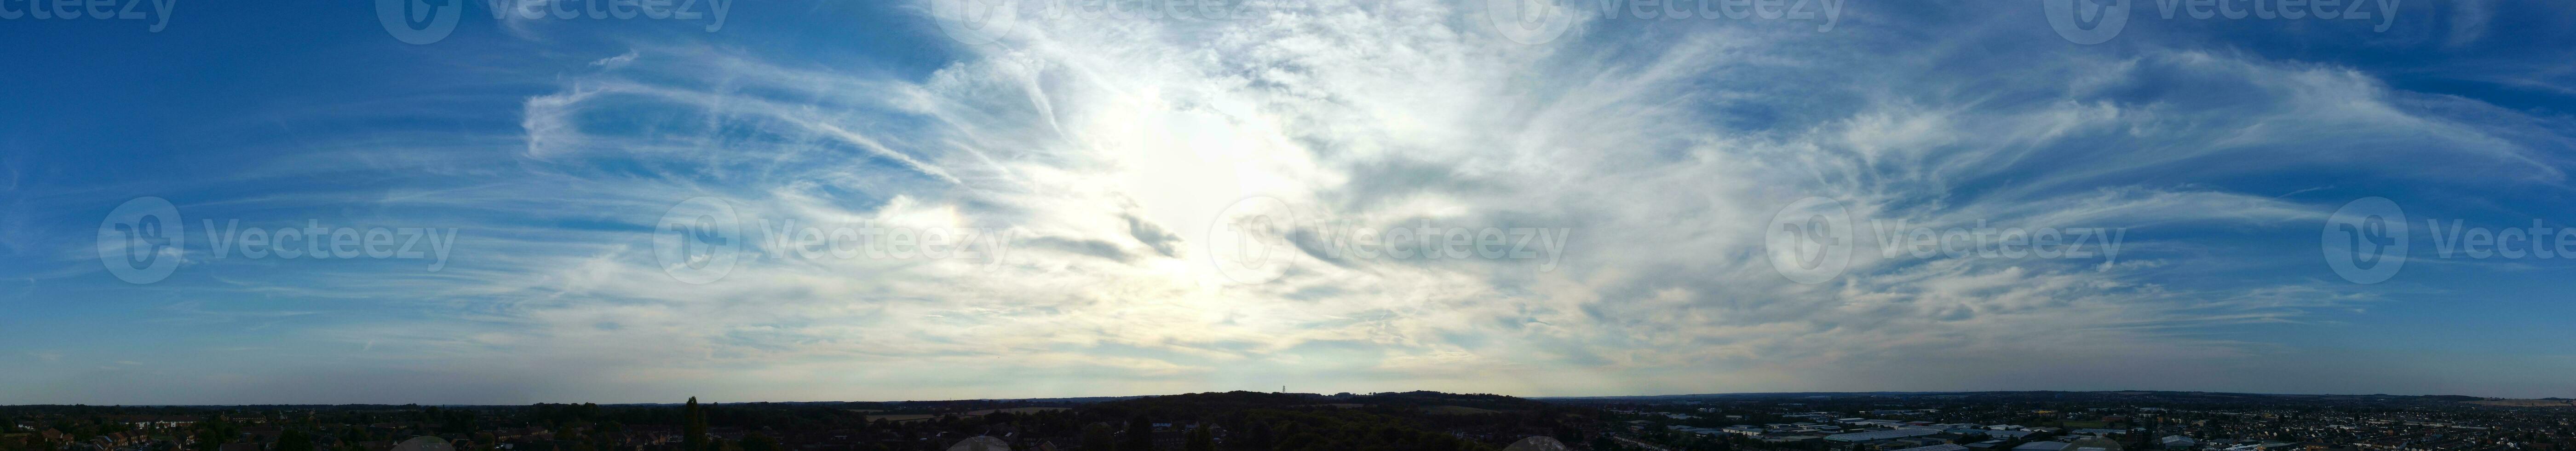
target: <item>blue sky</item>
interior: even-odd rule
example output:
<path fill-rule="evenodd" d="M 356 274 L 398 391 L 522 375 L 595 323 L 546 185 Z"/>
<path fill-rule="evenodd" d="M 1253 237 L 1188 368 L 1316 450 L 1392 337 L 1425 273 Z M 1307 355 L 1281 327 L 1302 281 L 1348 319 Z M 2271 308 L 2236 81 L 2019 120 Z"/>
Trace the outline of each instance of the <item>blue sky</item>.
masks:
<path fill-rule="evenodd" d="M 1815 17 L 1644 18 L 1625 1 L 1530 9 L 1522 29 L 1486 1 L 1183 2 L 1229 12 L 1182 17 L 1017 0 L 1018 15 L 949 14 L 962 0 L 692 2 L 697 19 L 528 18 L 467 1 L 453 30 L 408 44 L 371 2 L 259 5 L 175 0 L 165 23 L 148 0 L 140 20 L 10 16 L 29 4 L 0 0 L 0 39 L 12 43 L 0 87 L 0 363 L 0 404 L 461 403 L 873 400 L 1125 395 L 1286 387 L 1303 392 L 1433 390 L 1555 396 L 1767 391 L 2130 389 L 2563 397 L 2576 394 L 2568 257 L 2472 257 L 2443 229 L 2514 233 L 2575 225 L 2568 180 L 2576 87 L 2576 8 L 2544 2 L 2418 0 L 2348 5 L 2372 19 L 2193 18 L 2189 4 L 2138 0 L 2105 40 L 2052 25 L 2047 1 L 1802 2 Z M 2118 230 L 2118 255 L 2000 258 L 1891 250 L 1876 233 L 1897 222 L 1928 227 Z M 2406 249 L 2386 279 L 2359 283 L 2331 263 L 2345 205 L 2371 197 L 2402 207 Z M 1335 253 L 1335 236 L 1423 228 L 1497 231 L 1529 256 L 1405 257 Z M 228 231 L 311 227 L 419 241 L 419 257 L 286 258 Z M 1792 264 L 1773 219 L 1811 197 L 1837 207 L 1843 257 L 1820 273 Z M 119 207 L 145 197 L 168 201 L 179 245 L 121 240 Z M 934 256 L 833 236 L 891 229 L 957 239 L 967 252 Z M 1244 217 L 1289 217 L 1275 236 L 1233 227 Z M 129 278 L 117 252 L 167 269 Z"/>

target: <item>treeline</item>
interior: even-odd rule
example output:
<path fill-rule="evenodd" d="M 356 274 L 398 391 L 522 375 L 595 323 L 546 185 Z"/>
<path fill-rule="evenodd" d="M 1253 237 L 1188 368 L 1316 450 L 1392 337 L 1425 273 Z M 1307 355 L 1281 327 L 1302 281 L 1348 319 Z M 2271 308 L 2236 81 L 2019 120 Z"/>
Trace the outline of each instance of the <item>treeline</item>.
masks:
<path fill-rule="evenodd" d="M 1134 426 L 1141 423 L 1169 423 L 1185 435 L 1205 430 L 1224 437 L 1210 449 L 1269 451 L 1458 451 L 1498 449 L 1497 445 L 1461 438 L 1452 432 L 1473 431 L 1504 440 L 1543 434 L 1569 441 L 1585 439 L 1576 423 L 1596 420 L 1572 409 L 1509 396 L 1418 392 L 1326 397 L 1310 395 L 1237 391 L 1163 396 L 1100 403 L 1080 409 L 1087 419 L 1126 425 L 1117 451 L 1140 451 L 1131 447 L 1144 443 Z M 1425 410 L 1450 406 L 1492 410 L 1492 413 L 1436 414 Z M 1197 439 L 1184 437 L 1178 447 L 1157 447 L 1150 451 L 1200 451 L 1189 446 Z M 1086 451 L 1099 445 L 1087 439 Z"/>

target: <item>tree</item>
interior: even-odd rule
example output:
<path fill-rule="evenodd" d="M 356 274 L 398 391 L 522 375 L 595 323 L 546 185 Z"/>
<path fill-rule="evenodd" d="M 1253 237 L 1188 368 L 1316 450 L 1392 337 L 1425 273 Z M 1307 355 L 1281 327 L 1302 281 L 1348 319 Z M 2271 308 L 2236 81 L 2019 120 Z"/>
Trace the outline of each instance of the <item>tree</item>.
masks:
<path fill-rule="evenodd" d="M 301 430 L 295 429 L 288 429 L 279 435 L 275 444 L 274 451 L 315 451 L 315 446 L 311 436 Z"/>
<path fill-rule="evenodd" d="M 1194 428 L 1188 433 L 1184 448 L 1185 451 L 1216 451 L 1211 428 L 1204 423 Z"/>
<path fill-rule="evenodd" d="M 239 436 L 239 427 L 231 423 L 221 414 L 214 414 L 196 424 L 196 434 L 198 441 L 204 449 L 220 449 L 222 445 Z"/>
<path fill-rule="evenodd" d="M 1132 418 L 1129 422 L 1126 435 L 1123 439 L 1119 448 L 1120 451 L 1152 451 L 1154 442 L 1152 424 L 1148 418 L 1141 414 Z"/>
<path fill-rule="evenodd" d="M 1085 428 L 1081 441 L 1081 451 L 1115 451 L 1113 432 L 1109 426 L 1095 423 Z"/>
<path fill-rule="evenodd" d="M 1243 433 L 1238 435 L 1235 440 L 1230 440 L 1231 447 L 1244 450 L 1268 451 L 1272 450 L 1273 436 L 1269 423 L 1265 420 L 1256 420 L 1249 425 Z"/>
<path fill-rule="evenodd" d="M 683 408 L 684 435 L 683 440 L 683 451 L 711 451 L 707 445 L 707 426 L 702 408 L 695 397 L 689 397 Z"/>
<path fill-rule="evenodd" d="M 755 432 L 745 436 L 741 442 L 741 447 L 742 451 L 782 451 L 782 448 L 777 440 L 760 433 Z"/>

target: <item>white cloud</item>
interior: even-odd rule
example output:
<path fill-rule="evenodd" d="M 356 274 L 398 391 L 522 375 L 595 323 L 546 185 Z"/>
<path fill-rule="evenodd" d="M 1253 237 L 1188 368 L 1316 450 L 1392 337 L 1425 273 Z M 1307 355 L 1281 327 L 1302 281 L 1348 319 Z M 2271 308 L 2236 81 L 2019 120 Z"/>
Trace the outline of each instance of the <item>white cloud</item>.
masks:
<path fill-rule="evenodd" d="M 344 325 L 327 336 L 432 367 L 579 368 L 585 387 L 502 387 L 628 401 L 675 387 L 713 387 L 721 397 L 758 399 L 994 397 L 1127 394 L 1300 385 L 1325 391 L 1415 388 L 1543 394 L 1982 388 L 2184 388 L 2246 382 L 2221 368 L 2280 352 L 2274 345 L 2199 334 L 2200 330 L 2285 321 L 2374 299 L 2291 277 L 2210 283 L 2175 274 L 2189 268 L 2302 260 L 2182 238 L 2305 227 L 2323 209 L 2243 187 L 2250 174 L 2307 169 L 2395 178 L 2439 176 L 2392 163 L 2440 155 L 2441 167 L 2553 184 L 2564 176 L 2496 125 L 2451 117 L 2474 102 L 2407 94 L 2349 69 L 2157 47 L 2115 58 L 2010 42 L 1986 27 L 1924 43 L 1900 25 L 1847 23 L 1831 35 L 1719 22 L 1686 28 L 1597 24 L 1548 46 L 1525 46 L 1475 30 L 1472 12 L 1434 1 L 1345 2 L 1279 3 L 1239 21 L 1028 21 L 1000 46 L 960 47 L 961 61 L 918 80 L 704 46 L 648 46 L 598 63 L 620 69 L 566 76 L 560 91 L 524 103 L 524 176 L 399 202 L 485 210 L 518 218 L 475 230 L 484 254 L 459 254 L 448 273 L 409 279 L 332 279 L 323 284 L 360 291 L 414 289 L 436 316 Z M 1284 278 L 1261 285 L 1229 285 L 1204 258 L 1220 210 L 1255 194 L 1288 200 L 1320 217 L 1378 228 L 1418 225 L 1572 228 L 1572 241 L 1554 272 L 1521 261 L 1292 258 Z M 729 198 L 747 220 L 999 228 L 1028 234 L 1008 261 L 749 258 L 717 284 L 674 282 L 652 258 L 651 222 L 671 205 L 702 194 Z M 1847 274 L 1823 285 L 1798 285 L 1776 275 L 1763 257 L 1763 227 L 1775 209 L 1808 195 L 1839 199 L 1858 218 L 1933 226 L 2128 227 L 2131 251 L 2115 261 L 1881 258 L 1870 242 Z M 629 227 L 553 230 L 548 222 L 608 222 Z"/>

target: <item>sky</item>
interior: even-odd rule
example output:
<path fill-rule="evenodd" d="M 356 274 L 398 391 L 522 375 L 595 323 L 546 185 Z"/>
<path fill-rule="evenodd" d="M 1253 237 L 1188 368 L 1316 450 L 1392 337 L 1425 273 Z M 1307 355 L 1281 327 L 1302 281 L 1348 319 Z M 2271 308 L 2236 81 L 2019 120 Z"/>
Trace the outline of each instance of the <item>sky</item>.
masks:
<path fill-rule="evenodd" d="M 1789 1 L 1183 0 L 1102 4 L 1077 0 L 686 0 L 648 5 L 607 0 L 240 2 L 117 0 L 99 10 L 0 1 L 0 263 L 0 404 L 91 404 L 717 402 L 1072 397 L 1243 390 L 1335 393 L 1422 390 L 1552 396 L 1809 391 L 2128 390 L 2576 397 L 2576 305 L 2570 305 L 2576 199 L 2567 174 L 2576 147 L 2576 6 L 2540 1 L 1799 0 Z"/>

